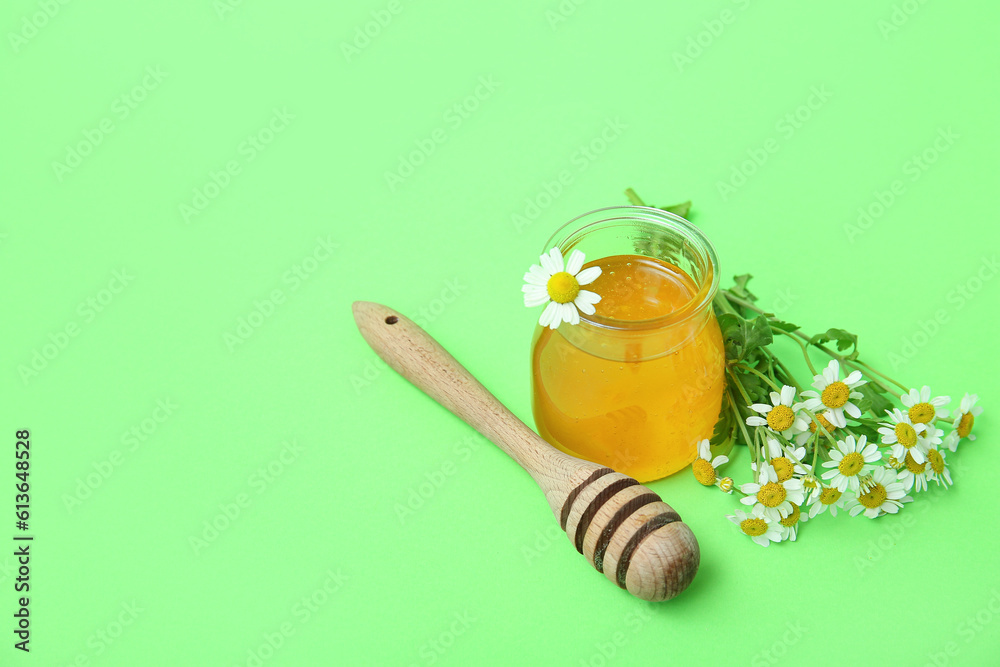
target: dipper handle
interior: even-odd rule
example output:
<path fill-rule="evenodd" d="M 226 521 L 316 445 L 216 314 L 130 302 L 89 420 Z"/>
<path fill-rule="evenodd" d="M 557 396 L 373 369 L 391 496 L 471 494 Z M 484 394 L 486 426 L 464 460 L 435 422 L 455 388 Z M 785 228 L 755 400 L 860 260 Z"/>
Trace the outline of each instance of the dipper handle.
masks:
<path fill-rule="evenodd" d="M 701 556 L 696 538 L 677 513 L 654 493 L 635 480 L 605 467 L 564 454 L 544 441 L 514 415 L 443 348 L 421 328 L 400 313 L 380 304 L 358 301 L 351 306 L 361 335 L 388 365 L 507 453 L 532 476 L 544 493 L 555 516 L 575 546 L 597 570 L 637 597 L 652 601 L 671 599 L 685 589 L 696 573 Z"/>

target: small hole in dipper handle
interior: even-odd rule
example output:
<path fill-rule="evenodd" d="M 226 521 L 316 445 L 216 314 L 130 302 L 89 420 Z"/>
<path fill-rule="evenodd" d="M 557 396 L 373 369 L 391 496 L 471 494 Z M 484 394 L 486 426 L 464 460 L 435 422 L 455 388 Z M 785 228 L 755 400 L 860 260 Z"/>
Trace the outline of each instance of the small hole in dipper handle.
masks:
<path fill-rule="evenodd" d="M 398 317 L 393 315 L 394 316 L 389 316 L 385 318 L 385 322 L 390 325 L 394 324 L 398 322 Z"/>

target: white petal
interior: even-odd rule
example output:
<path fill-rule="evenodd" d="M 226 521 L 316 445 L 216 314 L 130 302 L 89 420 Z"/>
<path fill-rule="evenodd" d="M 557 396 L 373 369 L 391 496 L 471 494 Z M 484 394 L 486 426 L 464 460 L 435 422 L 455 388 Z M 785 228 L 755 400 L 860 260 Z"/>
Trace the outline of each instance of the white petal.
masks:
<path fill-rule="evenodd" d="M 579 313 L 578 309 L 571 304 L 567 304 L 569 308 L 570 317 L 568 322 L 573 325 L 579 324 L 580 320 Z"/>
<path fill-rule="evenodd" d="M 576 274 L 577 282 L 581 285 L 586 285 L 592 283 L 595 279 L 601 275 L 602 271 L 601 267 L 597 266 L 592 266 Z"/>
<path fill-rule="evenodd" d="M 781 404 L 781 396 L 778 392 L 772 391 L 768 394 L 771 401 L 772 406 L 776 406 Z"/>
<path fill-rule="evenodd" d="M 559 304 L 551 301 L 542 312 L 539 319 L 539 324 L 544 327 L 550 325 L 556 317 L 559 310 Z"/>
<path fill-rule="evenodd" d="M 862 375 L 860 371 L 856 370 L 848 375 L 843 381 L 846 385 L 852 385 L 862 379 Z"/>
<path fill-rule="evenodd" d="M 755 411 L 761 414 L 765 415 L 773 409 L 772 405 L 757 403 L 759 404 L 753 404 L 749 407 Z"/>
<path fill-rule="evenodd" d="M 846 427 L 846 420 L 844 414 L 843 409 L 837 409 L 835 410 L 829 410 L 823 415 L 834 427 L 842 428 Z"/>
<path fill-rule="evenodd" d="M 794 399 L 795 393 L 795 388 L 791 386 L 785 385 L 782 388 L 780 396 L 781 396 L 781 403 L 790 407 Z"/>
<path fill-rule="evenodd" d="M 858 407 L 853 403 L 849 402 L 845 404 L 843 409 L 853 418 L 856 419 L 860 418 L 862 413 Z"/>
<path fill-rule="evenodd" d="M 528 307 L 534 307 L 542 304 L 548 301 L 549 299 L 547 292 L 543 291 L 537 292 L 526 292 L 524 295 L 524 304 Z"/>
<path fill-rule="evenodd" d="M 524 281 L 530 284 L 544 286 L 547 284 L 548 280 L 551 276 L 544 271 L 539 265 L 532 265 L 528 272 L 525 273 L 523 277 Z"/>
<path fill-rule="evenodd" d="M 578 249 L 574 249 L 570 254 L 567 260 L 565 271 L 570 274 L 575 276 L 580 271 L 585 259 L 584 253 Z"/>
<path fill-rule="evenodd" d="M 751 416 L 746 418 L 746 424 L 752 426 L 766 426 L 767 422 L 765 418 L 758 416 Z"/>

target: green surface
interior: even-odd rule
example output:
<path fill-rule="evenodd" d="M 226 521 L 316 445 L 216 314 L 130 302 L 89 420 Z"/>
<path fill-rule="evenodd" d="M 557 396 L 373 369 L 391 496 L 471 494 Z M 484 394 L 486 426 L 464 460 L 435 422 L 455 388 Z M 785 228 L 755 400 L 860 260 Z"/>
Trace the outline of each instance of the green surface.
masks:
<path fill-rule="evenodd" d="M 289 3 L 186 1 L 160 4 L 15 0 L 3 8 L 0 261 L 3 348 L 1 496 L 14 535 L 14 430 L 31 430 L 31 654 L 13 649 L 14 556 L 0 557 L 0 608 L 8 622 L 0 663 L 48 665 L 814 664 L 991 665 L 1000 653 L 1000 574 L 996 572 L 995 361 L 998 125 L 996 4 L 925 2 L 768 3 L 444 2 Z M 716 244 L 725 276 L 750 271 L 763 304 L 810 331 L 838 325 L 859 332 L 865 356 L 905 381 L 951 395 L 978 391 L 987 410 L 953 461 L 955 489 L 922 497 L 897 518 L 820 520 L 803 527 L 797 543 L 758 548 L 725 519 L 737 500 L 699 486 L 687 472 L 650 485 L 681 512 L 701 541 L 702 567 L 691 589 L 672 602 L 654 606 L 632 598 L 592 571 L 560 532 L 533 481 L 495 448 L 379 363 L 355 330 L 348 306 L 355 298 L 385 302 L 421 323 L 521 417 L 529 420 L 528 347 L 537 312 L 521 305 L 520 278 L 557 225 L 590 209 L 623 203 L 627 185 L 658 205 L 693 198 L 694 217 Z M 732 468 L 739 483 L 750 479 L 745 451 Z M 377 36 L 345 49 L 366 26 Z"/>

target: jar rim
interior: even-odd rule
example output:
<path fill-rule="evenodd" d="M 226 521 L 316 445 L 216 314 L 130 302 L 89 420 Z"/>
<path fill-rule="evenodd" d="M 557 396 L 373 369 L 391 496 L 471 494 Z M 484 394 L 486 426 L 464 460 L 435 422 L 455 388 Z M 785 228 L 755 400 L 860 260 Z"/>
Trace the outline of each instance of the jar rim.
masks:
<path fill-rule="evenodd" d="M 624 320 L 580 313 L 581 321 L 598 328 L 610 330 L 637 330 L 656 329 L 682 323 L 700 314 L 714 299 L 720 283 L 718 259 L 714 246 L 701 229 L 683 217 L 662 209 L 644 206 L 612 206 L 592 210 L 575 217 L 559 227 L 548 240 L 543 252 L 553 247 L 558 247 L 564 256 L 585 236 L 595 228 L 617 222 L 623 224 L 642 222 L 680 233 L 697 250 L 705 263 L 708 274 L 696 282 L 698 291 L 686 304 L 668 314 L 644 320 Z M 580 221 L 595 216 L 600 216 L 582 226 Z M 615 211 L 620 215 L 611 215 Z"/>

